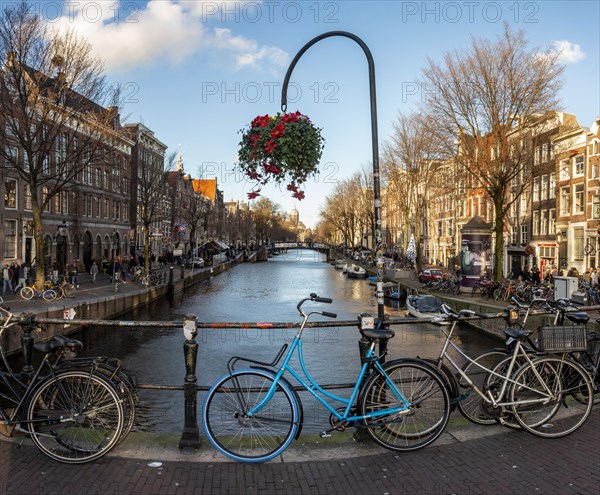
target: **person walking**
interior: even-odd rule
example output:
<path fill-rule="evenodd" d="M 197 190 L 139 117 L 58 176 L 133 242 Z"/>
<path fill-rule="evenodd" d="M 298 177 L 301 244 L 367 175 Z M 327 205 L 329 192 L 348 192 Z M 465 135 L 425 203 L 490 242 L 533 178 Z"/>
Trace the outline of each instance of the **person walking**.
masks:
<path fill-rule="evenodd" d="M 14 289 L 14 293 L 18 293 L 16 292 L 21 289 L 26 287 L 27 270 L 27 266 L 24 262 L 18 267 L 17 272 L 18 283 Z"/>
<path fill-rule="evenodd" d="M 12 276 L 11 274 L 12 270 L 10 269 L 8 264 L 4 264 L 3 271 L 3 294 L 7 294 L 7 290 L 9 293 L 12 291 L 12 287 L 11 282 Z"/>
<path fill-rule="evenodd" d="M 79 288 L 78 278 L 77 259 L 71 266 L 69 275 L 71 284 L 73 285 L 77 288 Z"/>
<path fill-rule="evenodd" d="M 99 271 L 98 265 L 97 265 L 95 261 L 94 260 L 90 268 L 91 283 L 96 283 L 96 278 Z"/>

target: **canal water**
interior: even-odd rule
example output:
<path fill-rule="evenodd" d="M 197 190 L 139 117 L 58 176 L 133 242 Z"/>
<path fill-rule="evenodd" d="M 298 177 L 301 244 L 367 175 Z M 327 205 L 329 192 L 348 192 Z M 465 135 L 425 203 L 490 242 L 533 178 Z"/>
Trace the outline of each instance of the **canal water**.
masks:
<path fill-rule="evenodd" d="M 164 300 L 124 316 L 128 320 L 182 320 L 185 314 L 197 314 L 200 322 L 298 322 L 299 316 L 295 305 L 312 292 L 334 299 L 332 304 L 306 303 L 306 307 L 337 313 L 340 320 L 354 320 L 359 313 L 369 312 L 376 315 L 377 311 L 374 289 L 366 280 L 352 280 L 325 262 L 324 255 L 308 250 L 291 250 L 264 263 L 241 264 L 197 285 L 194 290 L 175 301 Z M 185 370 L 183 348 L 184 339 L 182 330 L 150 328 L 97 327 L 85 330 L 79 337 L 83 340 L 87 354 L 119 357 L 127 368 L 134 372 L 140 384 L 183 385 Z M 232 355 L 244 356 L 263 361 L 271 361 L 284 343 L 291 342 L 295 333 L 294 329 L 200 329 L 197 339 L 199 346 L 197 371 L 198 385 L 207 387 L 226 371 L 226 363 Z M 320 384 L 349 383 L 355 380 L 360 364 L 358 353 L 359 332 L 356 327 L 308 328 L 303 335 L 305 363 L 313 378 Z M 181 433 L 183 425 L 183 392 L 140 390 L 139 430 L 166 433 Z M 428 324 L 395 326 L 396 337 L 390 341 L 388 360 L 397 357 L 437 357 L 442 344 L 441 327 Z M 307 393 L 301 393 L 305 415 L 305 431 L 321 431 L 328 423 L 330 414 Z M 471 355 L 494 346 L 497 342 L 482 336 L 472 330 L 460 330 L 456 342 Z M 392 301 L 385 313 L 393 317 L 405 315 L 405 310 Z M 198 405 L 199 413 L 205 393 L 200 391 Z M 340 390 L 338 395 L 349 396 L 349 390 Z"/>

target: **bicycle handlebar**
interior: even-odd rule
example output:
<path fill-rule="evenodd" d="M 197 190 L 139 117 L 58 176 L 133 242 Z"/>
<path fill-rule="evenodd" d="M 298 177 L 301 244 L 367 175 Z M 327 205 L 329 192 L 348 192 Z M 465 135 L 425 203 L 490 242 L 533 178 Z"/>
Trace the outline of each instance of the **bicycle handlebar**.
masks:
<path fill-rule="evenodd" d="M 302 314 L 301 306 L 307 301 L 319 302 L 324 303 L 332 303 L 332 298 L 320 297 L 315 293 L 311 293 L 308 298 L 305 298 L 300 301 L 297 306 L 297 310 Z M 333 315 L 335 313 L 328 313 L 330 314 L 324 316 L 326 316 Z M 337 317 L 337 315 L 336 315 L 332 317 Z"/>

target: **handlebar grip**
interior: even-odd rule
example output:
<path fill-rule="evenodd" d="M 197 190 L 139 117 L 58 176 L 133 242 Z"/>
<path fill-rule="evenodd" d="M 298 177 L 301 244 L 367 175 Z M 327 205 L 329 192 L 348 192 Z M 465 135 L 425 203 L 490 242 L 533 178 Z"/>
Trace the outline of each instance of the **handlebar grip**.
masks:
<path fill-rule="evenodd" d="M 316 302 L 328 303 L 332 303 L 332 299 L 331 298 L 319 297 L 315 297 L 313 300 Z"/>
<path fill-rule="evenodd" d="M 322 315 L 331 318 L 337 318 L 337 314 L 336 313 L 326 312 L 325 311 L 321 312 Z"/>

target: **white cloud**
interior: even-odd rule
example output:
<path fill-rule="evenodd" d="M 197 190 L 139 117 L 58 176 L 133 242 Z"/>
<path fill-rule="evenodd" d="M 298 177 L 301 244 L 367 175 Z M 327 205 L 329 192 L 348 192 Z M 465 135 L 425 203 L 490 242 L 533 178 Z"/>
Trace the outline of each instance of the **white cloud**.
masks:
<path fill-rule="evenodd" d="M 246 67 L 263 68 L 283 67 L 289 60 L 288 54 L 277 47 L 259 45 L 256 41 L 233 34 L 229 28 L 210 28 L 211 12 L 218 3 L 212 2 L 165 0 L 150 0 L 144 8 L 135 11 L 125 8 L 128 4 L 124 4 L 119 17 L 113 2 L 109 9 L 108 2 L 77 2 L 66 8 L 61 19 L 52 23 L 59 27 L 73 26 L 92 43 L 97 56 L 103 59 L 109 71 L 129 70 L 141 66 L 149 66 L 165 62 L 175 65 L 199 52 L 213 53 L 216 49 L 221 57 L 229 57 L 235 70 Z"/>
<path fill-rule="evenodd" d="M 566 64 L 571 63 L 576 63 L 586 58 L 586 55 L 579 44 L 576 44 L 566 40 L 560 40 L 553 42 L 553 49 L 560 54 L 559 57 L 559 61 Z"/>

